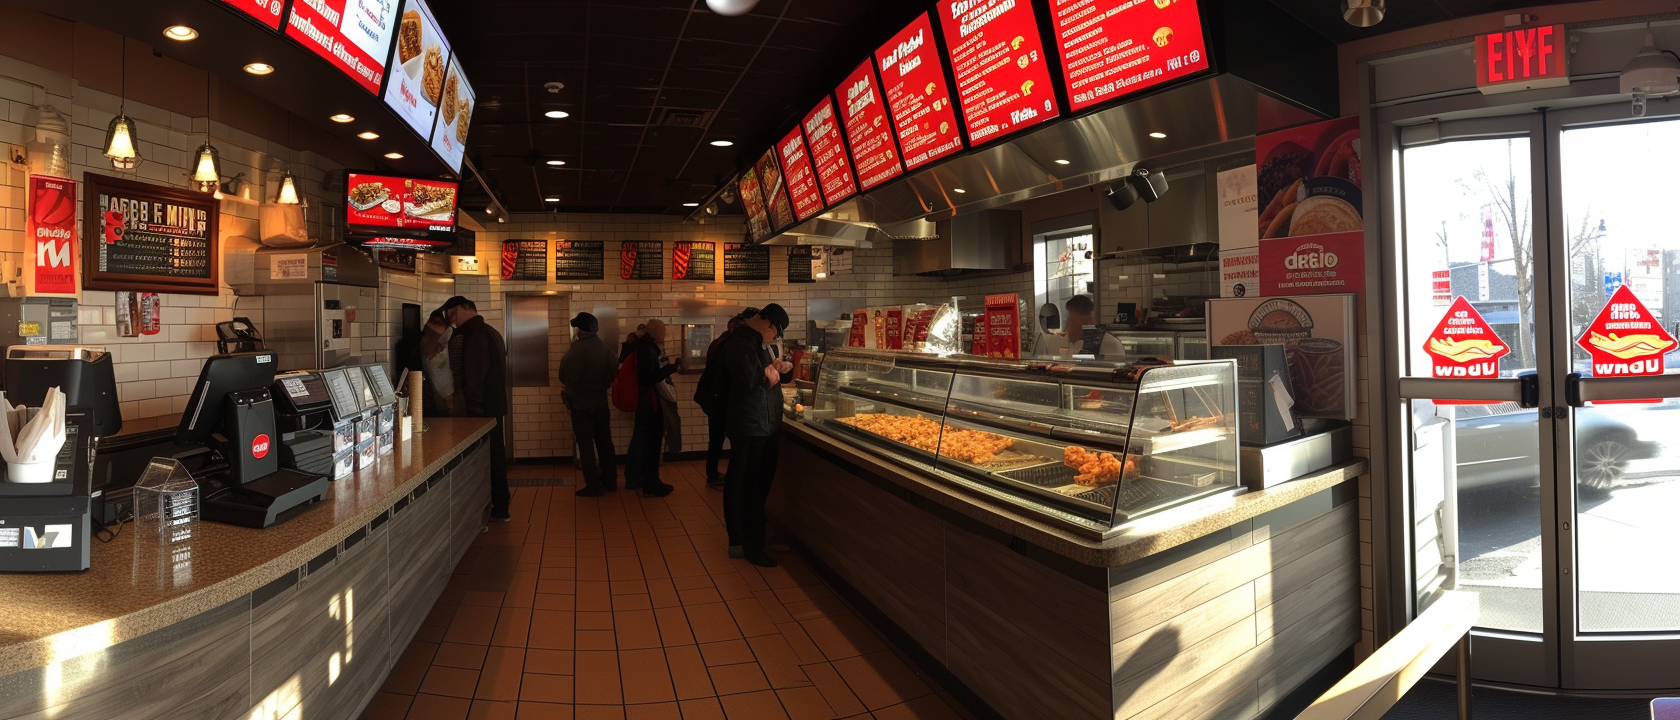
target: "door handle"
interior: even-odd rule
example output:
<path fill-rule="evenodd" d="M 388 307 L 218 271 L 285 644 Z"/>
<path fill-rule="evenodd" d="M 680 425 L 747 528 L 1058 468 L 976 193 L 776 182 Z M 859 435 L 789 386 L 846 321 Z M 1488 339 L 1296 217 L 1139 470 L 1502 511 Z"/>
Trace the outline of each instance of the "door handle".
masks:
<path fill-rule="evenodd" d="M 1567 404 L 1573 407 L 1584 407 L 1584 403 L 1581 397 L 1581 382 L 1582 378 L 1579 372 L 1570 372 L 1565 379 L 1565 397 Z"/>
<path fill-rule="evenodd" d="M 1571 406 L 1582 407 L 1587 403 L 1598 401 L 1633 400 L 1680 397 L 1680 374 L 1671 374 L 1635 377 L 1582 377 L 1577 373 L 1571 373 L 1565 380 L 1565 399 Z"/>
<path fill-rule="evenodd" d="M 1518 379 L 1521 384 L 1520 391 L 1519 407 L 1526 408 L 1535 408 L 1539 406 L 1539 377 L 1537 373 L 1529 372 L 1518 375 Z"/>

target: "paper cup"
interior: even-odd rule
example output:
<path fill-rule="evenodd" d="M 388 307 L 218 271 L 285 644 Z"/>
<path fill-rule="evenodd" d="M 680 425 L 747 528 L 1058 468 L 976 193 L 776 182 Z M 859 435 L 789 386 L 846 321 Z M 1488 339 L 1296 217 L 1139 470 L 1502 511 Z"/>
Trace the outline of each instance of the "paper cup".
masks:
<path fill-rule="evenodd" d="M 14 483 L 20 483 L 35 484 L 52 482 L 55 463 L 50 460 L 34 463 L 7 463 L 7 481 Z"/>

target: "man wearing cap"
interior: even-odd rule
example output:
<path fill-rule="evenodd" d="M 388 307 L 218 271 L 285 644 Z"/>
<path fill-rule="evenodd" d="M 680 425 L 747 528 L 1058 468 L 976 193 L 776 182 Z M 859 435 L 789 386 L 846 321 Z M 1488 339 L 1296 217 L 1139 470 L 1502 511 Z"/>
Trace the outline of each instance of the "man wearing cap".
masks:
<path fill-rule="evenodd" d="M 579 465 L 586 485 L 573 493 L 581 497 L 595 497 L 616 489 L 615 449 L 613 443 L 608 399 L 611 386 L 617 375 L 617 363 L 611 350 L 598 335 L 599 322 L 591 313 L 579 313 L 569 324 L 579 332 L 559 364 L 559 379 L 563 386 L 561 397 L 569 412 L 579 454 Z"/>
<path fill-rule="evenodd" d="M 707 488 L 722 490 L 724 486 L 724 476 L 718 471 L 727 434 L 726 420 L 728 405 L 726 380 L 722 377 L 724 371 L 718 359 L 717 351 L 733 331 L 748 318 L 755 317 L 759 312 L 757 308 L 749 307 L 727 321 L 726 331 L 709 344 L 706 354 L 706 366 L 697 384 L 694 400 L 708 417 L 708 446 L 706 458 Z"/>
<path fill-rule="evenodd" d="M 445 317 L 455 332 L 450 342 L 451 363 L 456 394 L 452 415 L 496 419 L 496 427 L 489 433 L 491 460 L 491 519 L 495 522 L 510 522 L 510 492 L 508 484 L 503 419 L 508 411 L 509 400 L 506 379 L 506 346 L 501 334 L 480 316 L 473 301 L 462 296 L 453 296 L 441 307 Z"/>
<path fill-rule="evenodd" d="M 727 399 L 726 426 L 728 438 L 733 448 L 724 489 L 724 504 L 730 557 L 742 558 L 762 567 L 775 567 L 778 562 L 765 551 L 765 507 L 779 456 L 778 435 L 783 404 L 781 386 L 794 369 L 791 363 L 772 355 L 769 345 L 786 330 L 790 317 L 780 305 L 772 303 L 762 308 L 756 316 L 746 319 L 727 335 L 716 355 L 722 370 L 723 393 Z"/>

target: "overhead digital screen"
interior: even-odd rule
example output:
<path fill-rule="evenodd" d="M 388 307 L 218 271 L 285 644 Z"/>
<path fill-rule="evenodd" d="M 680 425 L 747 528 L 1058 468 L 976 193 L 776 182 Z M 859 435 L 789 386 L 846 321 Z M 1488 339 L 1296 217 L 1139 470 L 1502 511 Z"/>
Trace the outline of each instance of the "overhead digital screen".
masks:
<path fill-rule="evenodd" d="M 274 30 L 280 29 L 284 0 L 223 0 L 226 4 L 253 18 Z"/>
<path fill-rule="evenodd" d="M 866 61 L 847 77 L 839 90 L 841 121 L 846 133 L 861 190 L 868 190 L 902 174 L 904 169 L 887 117 L 872 62 Z"/>
<path fill-rule="evenodd" d="M 434 232 L 453 232 L 456 228 L 456 202 L 459 184 L 449 181 L 355 172 L 349 172 L 346 183 L 346 229 L 353 233 L 380 235 L 406 230 Z"/>
<path fill-rule="evenodd" d="M 886 100 L 899 141 L 906 169 L 913 169 L 951 155 L 963 149 L 963 141 L 929 17 L 925 13 L 877 50 L 875 55 Z"/>
<path fill-rule="evenodd" d="M 1142 91 L 1209 68 L 1209 61 L 1196 0 L 1050 0 L 1055 35 L 1072 110 L 1076 111 Z"/>
<path fill-rule="evenodd" d="M 769 237 L 772 232 L 760 182 L 757 176 L 755 167 L 750 166 L 743 171 L 738 183 L 739 196 L 746 213 L 749 235 L 755 243 Z"/>
<path fill-rule="evenodd" d="M 801 129 L 796 127 L 777 146 L 794 212 L 798 221 L 804 221 L 818 214 L 824 207 L 821 194 Z"/>
<path fill-rule="evenodd" d="M 776 149 L 771 149 L 762 156 L 755 166 L 761 189 L 761 193 L 765 203 L 773 231 L 779 232 L 792 226 L 795 220 L 783 173 L 778 162 Z"/>
<path fill-rule="evenodd" d="M 826 205 L 833 206 L 856 193 L 856 182 L 849 162 L 847 150 L 841 135 L 832 98 L 825 97 L 804 119 L 803 126 L 811 155 L 814 170 Z"/>
<path fill-rule="evenodd" d="M 393 61 L 394 69 L 386 86 L 384 100 L 389 108 L 422 138 L 430 138 L 444 87 L 450 48 L 424 0 L 412 0 L 399 20 L 396 37 L 396 49 Z"/>
<path fill-rule="evenodd" d="M 1033 4 L 1011 0 L 942 0 L 937 6 L 970 142 L 978 146 L 1058 117 L 1060 113 Z"/>
<path fill-rule="evenodd" d="M 475 106 L 475 95 L 461 71 L 458 58 L 451 58 L 448 75 L 443 84 L 439 100 L 438 118 L 433 131 L 431 142 L 433 149 L 454 172 L 459 173 L 462 165 L 471 119 Z"/>
<path fill-rule="evenodd" d="M 370 92 L 377 94 L 380 90 L 386 70 L 385 64 L 395 35 L 398 5 L 394 0 L 293 0 L 285 31 L 287 36 L 330 62 Z"/>

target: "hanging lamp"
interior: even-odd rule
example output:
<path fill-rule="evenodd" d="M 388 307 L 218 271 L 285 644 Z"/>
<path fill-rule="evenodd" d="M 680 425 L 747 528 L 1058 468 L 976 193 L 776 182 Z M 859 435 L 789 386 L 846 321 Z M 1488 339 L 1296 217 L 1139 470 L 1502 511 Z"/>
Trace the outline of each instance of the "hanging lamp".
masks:
<path fill-rule="evenodd" d="M 295 205 L 300 204 L 300 200 L 296 187 L 293 175 L 287 171 L 283 176 L 277 200 L 277 204 L 286 204 Z"/>
<path fill-rule="evenodd" d="M 138 153 L 136 123 L 124 113 L 126 100 L 126 36 L 122 42 L 122 51 L 120 97 L 119 111 L 109 124 L 103 154 L 111 159 L 113 167 L 120 170 L 134 170 L 141 161 Z"/>
<path fill-rule="evenodd" d="M 221 178 L 219 153 L 211 142 L 210 113 L 210 83 L 211 77 L 207 72 L 206 91 L 206 141 L 195 153 L 194 171 L 192 177 L 192 184 L 198 191 L 211 193 L 219 200 L 221 194 L 219 186 Z"/>

